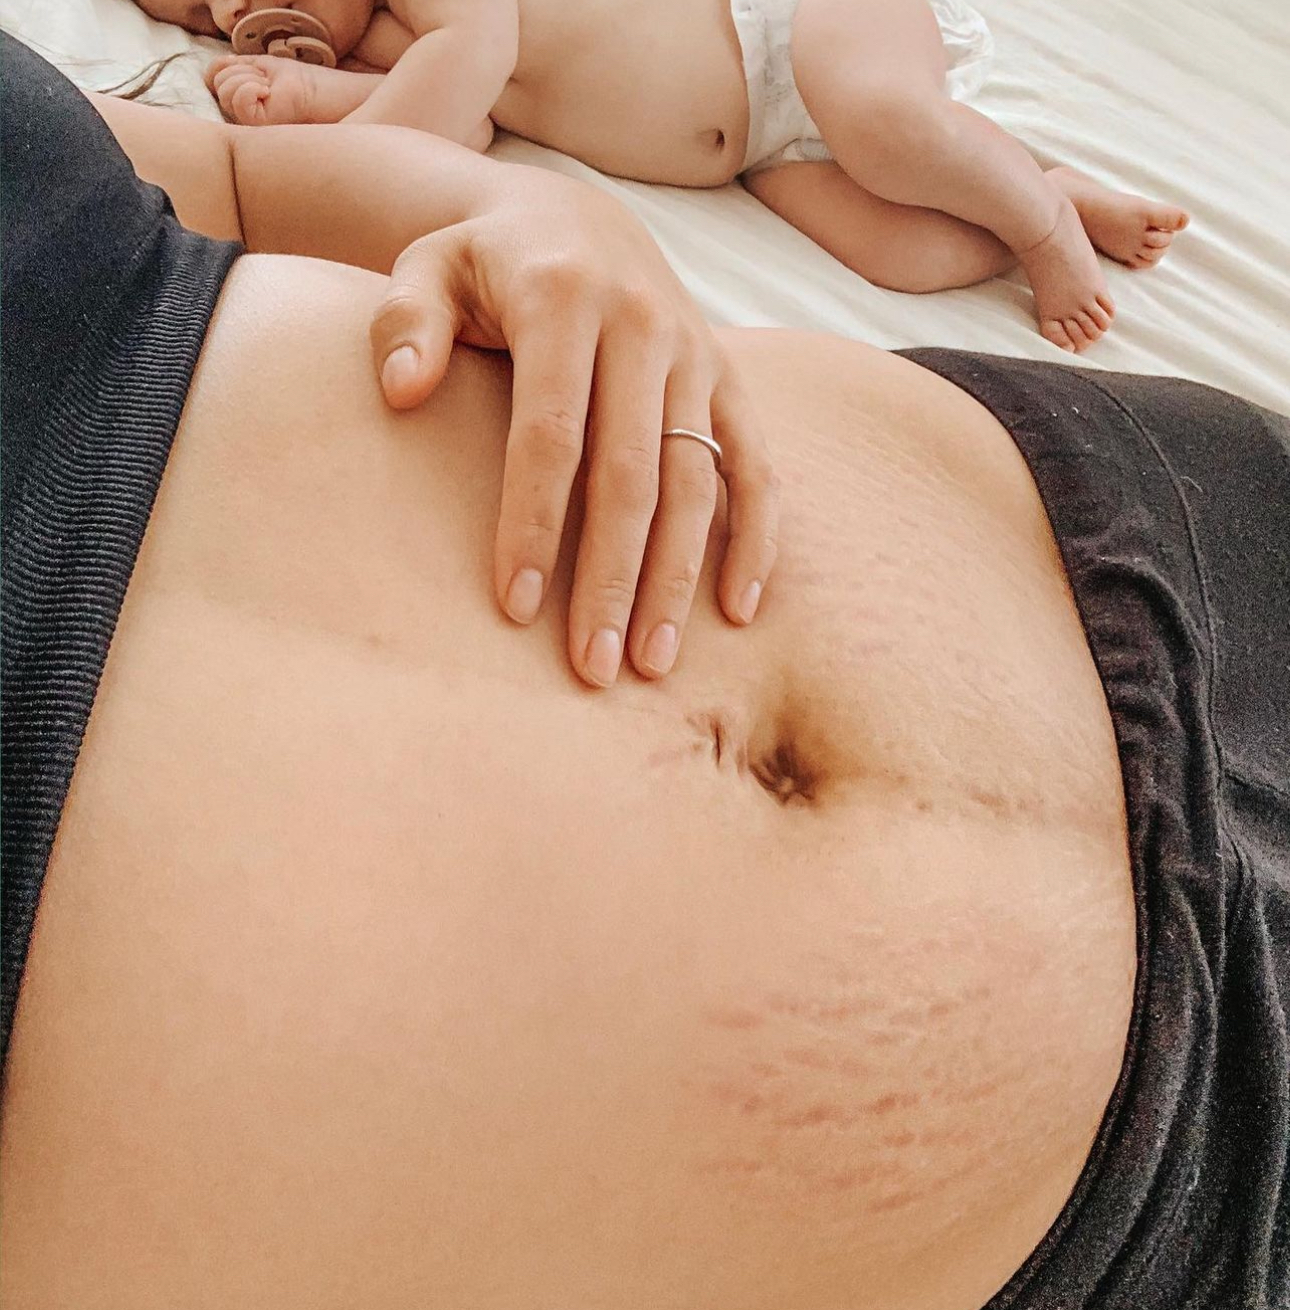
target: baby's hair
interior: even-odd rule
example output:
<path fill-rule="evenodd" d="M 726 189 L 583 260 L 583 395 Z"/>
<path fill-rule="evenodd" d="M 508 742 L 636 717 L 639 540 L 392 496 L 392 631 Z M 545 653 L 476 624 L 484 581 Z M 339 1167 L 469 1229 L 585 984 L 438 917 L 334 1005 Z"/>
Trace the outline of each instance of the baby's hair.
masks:
<path fill-rule="evenodd" d="M 139 100 L 154 88 L 167 69 L 175 62 L 185 56 L 181 53 L 176 53 L 156 60 L 121 82 L 109 87 L 100 88 L 100 93 L 125 100 Z"/>
<path fill-rule="evenodd" d="M 153 61 L 119 83 L 104 88 L 94 88 L 98 93 L 126 100 L 140 100 L 153 89 L 169 67 L 176 62 L 187 57 L 187 52 L 179 52 Z M 67 68 L 86 70 L 92 69 L 102 61 L 91 60 L 70 60 L 51 48 L 25 34 L 20 34 L 4 24 L 0 24 L 0 30 L 7 36 L 26 45 L 51 63 Z"/>

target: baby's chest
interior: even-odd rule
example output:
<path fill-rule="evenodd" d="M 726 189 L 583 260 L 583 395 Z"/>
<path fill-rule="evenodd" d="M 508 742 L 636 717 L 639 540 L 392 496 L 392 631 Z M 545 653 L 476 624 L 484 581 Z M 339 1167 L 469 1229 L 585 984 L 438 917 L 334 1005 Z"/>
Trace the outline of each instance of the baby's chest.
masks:
<path fill-rule="evenodd" d="M 578 61 L 592 57 L 618 64 L 639 59 L 648 66 L 686 59 L 686 51 L 706 67 L 709 78 L 719 77 L 731 53 L 738 54 L 729 0 L 581 0 L 575 5 L 565 0 L 514 0 L 519 19 L 522 50 L 530 60 L 556 66 L 564 59 Z M 390 0 L 390 3 L 407 3 L 411 0 Z"/>

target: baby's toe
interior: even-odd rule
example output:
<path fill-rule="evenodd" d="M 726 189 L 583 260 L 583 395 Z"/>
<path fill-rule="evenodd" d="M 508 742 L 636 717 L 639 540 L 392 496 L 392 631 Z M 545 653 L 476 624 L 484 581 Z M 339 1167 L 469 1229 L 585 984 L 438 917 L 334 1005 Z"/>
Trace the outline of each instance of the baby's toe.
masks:
<path fill-rule="evenodd" d="M 1086 310 L 1088 316 L 1096 326 L 1100 333 L 1105 332 L 1111 325 L 1113 314 L 1102 306 L 1096 299 Z"/>
<path fill-rule="evenodd" d="M 1160 205 L 1153 207 L 1148 211 L 1147 218 L 1149 226 L 1165 232 L 1175 233 L 1184 229 L 1190 221 L 1189 215 L 1179 207 Z"/>
<path fill-rule="evenodd" d="M 1081 311 L 1075 316 L 1078 324 L 1089 344 L 1095 342 L 1103 335 L 1105 328 L 1099 326 L 1089 312 Z"/>
<path fill-rule="evenodd" d="M 1144 233 L 1143 244 L 1148 247 L 1163 248 L 1168 246 L 1174 238 L 1174 232 L 1155 229 L 1149 229 Z"/>
<path fill-rule="evenodd" d="M 1063 324 L 1070 339 L 1075 353 L 1082 353 L 1092 344 L 1086 336 L 1078 318 L 1073 317 L 1063 320 Z"/>
<path fill-rule="evenodd" d="M 1076 348 L 1063 322 L 1059 320 L 1046 320 L 1040 324 L 1041 335 L 1064 351 L 1074 353 Z"/>

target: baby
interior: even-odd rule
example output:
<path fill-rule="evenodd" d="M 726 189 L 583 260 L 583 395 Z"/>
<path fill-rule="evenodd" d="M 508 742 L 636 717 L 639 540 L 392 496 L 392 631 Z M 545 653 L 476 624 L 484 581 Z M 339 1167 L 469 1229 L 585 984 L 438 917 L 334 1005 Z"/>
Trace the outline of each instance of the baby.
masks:
<path fill-rule="evenodd" d="M 200 33 L 243 38 L 278 21 L 301 35 L 269 47 L 323 64 L 254 54 L 217 59 L 208 76 L 226 117 L 247 125 L 352 120 L 413 126 L 483 149 L 495 125 L 573 156 L 605 172 L 651 182 L 704 188 L 741 178 L 751 193 L 864 277 L 885 287 L 922 292 L 967 285 L 1020 263 L 1032 285 L 1041 332 L 1064 350 L 1082 352 L 1106 331 L 1115 312 L 1095 250 L 1136 269 L 1157 263 L 1189 218 L 1180 208 L 1108 189 L 1067 167 L 1043 171 L 1018 141 L 964 102 L 980 85 L 993 43 L 981 17 L 962 0 L 564 0 L 296 0 L 286 16 L 255 0 L 137 0 L 148 13 Z"/>

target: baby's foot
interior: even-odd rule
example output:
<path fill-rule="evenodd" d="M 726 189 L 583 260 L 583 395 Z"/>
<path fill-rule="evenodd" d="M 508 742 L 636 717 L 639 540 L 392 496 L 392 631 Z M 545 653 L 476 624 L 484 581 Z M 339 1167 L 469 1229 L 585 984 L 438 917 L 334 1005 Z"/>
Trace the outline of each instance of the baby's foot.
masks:
<path fill-rule="evenodd" d="M 264 55 L 232 55 L 218 58 L 207 68 L 206 81 L 227 119 L 237 124 L 251 126 L 293 124 L 316 122 L 317 74 L 331 71 L 281 57 Z"/>
<path fill-rule="evenodd" d="M 1072 168 L 1062 167 L 1049 170 L 1048 177 L 1057 184 L 1075 206 L 1087 234 L 1095 247 L 1107 256 L 1132 268 L 1152 267 L 1164 256 L 1173 240 L 1189 223 L 1189 215 L 1180 208 L 1128 193 L 1110 189 Z"/>
<path fill-rule="evenodd" d="M 1098 258 L 1072 201 L 1062 196 L 1057 221 L 1049 235 L 1032 248 L 1017 254 L 1034 292 L 1041 334 L 1064 350 L 1080 353 L 1100 338 L 1109 327 L 1114 313 L 1114 306 L 1098 262 Z"/>

